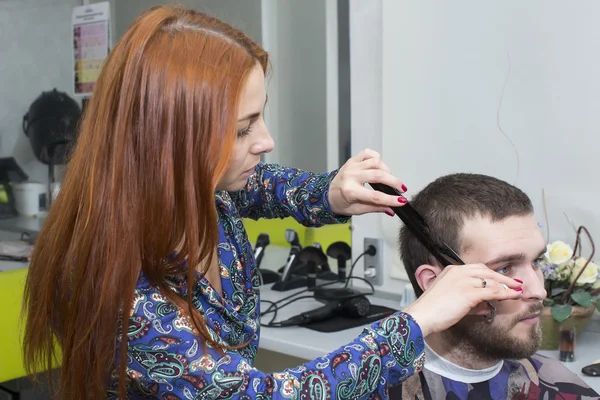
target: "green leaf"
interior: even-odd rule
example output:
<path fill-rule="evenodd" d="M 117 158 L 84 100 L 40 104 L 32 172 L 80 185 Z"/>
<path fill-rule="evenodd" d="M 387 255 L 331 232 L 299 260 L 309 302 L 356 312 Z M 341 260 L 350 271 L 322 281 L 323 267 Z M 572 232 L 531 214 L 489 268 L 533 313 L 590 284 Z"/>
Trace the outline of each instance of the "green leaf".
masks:
<path fill-rule="evenodd" d="M 560 323 L 567 319 L 570 315 L 572 310 L 571 306 L 567 304 L 562 305 L 560 304 L 556 304 L 558 305 L 554 305 L 551 309 L 551 312 L 555 320 Z"/>
<path fill-rule="evenodd" d="M 600 313 L 600 297 L 598 300 L 597 298 L 596 304 L 596 308 Z"/>
<path fill-rule="evenodd" d="M 592 306 L 592 298 L 589 292 L 577 292 L 579 293 L 575 293 L 571 294 L 571 299 L 576 303 L 586 308 Z"/>

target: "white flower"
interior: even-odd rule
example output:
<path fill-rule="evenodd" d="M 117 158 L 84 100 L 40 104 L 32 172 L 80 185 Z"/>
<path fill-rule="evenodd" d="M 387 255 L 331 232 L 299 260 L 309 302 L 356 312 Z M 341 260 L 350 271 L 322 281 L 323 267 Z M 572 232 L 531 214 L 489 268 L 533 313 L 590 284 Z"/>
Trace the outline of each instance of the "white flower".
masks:
<path fill-rule="evenodd" d="M 573 250 L 569 245 L 562 241 L 556 241 L 547 245 L 547 250 L 545 254 L 546 259 L 552 264 L 559 265 L 566 263 L 573 255 Z"/>
<path fill-rule="evenodd" d="M 590 261 L 581 275 L 577 280 L 576 285 L 581 286 L 587 284 L 592 284 L 596 282 L 599 271 L 598 266 L 594 263 Z M 570 282 L 572 283 L 580 272 L 581 270 L 587 262 L 587 259 L 581 257 L 576 260 L 571 273 Z"/>
<path fill-rule="evenodd" d="M 572 259 L 570 259 L 565 262 L 557 266 L 555 270 L 555 274 L 558 280 L 560 281 L 567 280 L 571 274 L 575 263 Z"/>

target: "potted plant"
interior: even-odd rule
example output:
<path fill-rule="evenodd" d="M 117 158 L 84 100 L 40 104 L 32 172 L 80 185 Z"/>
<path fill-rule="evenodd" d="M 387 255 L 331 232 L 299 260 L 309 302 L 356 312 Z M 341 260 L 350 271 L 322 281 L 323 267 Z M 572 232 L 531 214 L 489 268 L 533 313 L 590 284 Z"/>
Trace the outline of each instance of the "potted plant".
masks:
<path fill-rule="evenodd" d="M 573 248 L 563 241 L 556 241 L 547 245 L 547 250 L 540 265 L 544 275 L 547 294 L 544 304 L 545 308 L 542 314 L 541 320 L 543 336 L 542 349 L 551 350 L 558 349 L 560 325 L 568 325 L 575 328 L 576 332 L 581 332 L 586 326 L 595 309 L 600 310 L 600 269 L 597 264 L 592 261 L 595 253 L 594 243 L 589 232 L 584 226 L 580 226 L 577 230 L 576 242 Z M 591 255 L 586 258 L 581 256 L 581 235 L 584 231 L 591 243 Z"/>

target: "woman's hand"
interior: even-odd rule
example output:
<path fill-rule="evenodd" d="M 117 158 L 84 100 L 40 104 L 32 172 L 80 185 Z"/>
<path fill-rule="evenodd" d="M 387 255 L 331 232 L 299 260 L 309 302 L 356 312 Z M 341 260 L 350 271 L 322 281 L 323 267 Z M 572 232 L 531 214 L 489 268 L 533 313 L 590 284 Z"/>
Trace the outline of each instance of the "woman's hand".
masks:
<path fill-rule="evenodd" d="M 389 168 L 382 161 L 379 153 L 372 150 L 366 149 L 350 159 L 343 165 L 331 183 L 329 191 L 329 200 L 333 212 L 342 215 L 358 215 L 373 212 L 383 212 L 389 215 L 394 216 L 391 206 L 402 206 L 407 202 L 404 197 L 393 196 L 365 187 L 365 183 L 384 183 L 404 193 L 407 187 L 397 178 L 392 175 Z"/>
<path fill-rule="evenodd" d="M 468 314 L 477 315 L 485 315 L 490 313 L 490 309 L 482 302 L 486 301 L 516 299 L 520 298 L 522 293 L 522 283 L 492 270 L 482 264 L 473 264 L 471 265 L 449 266 L 445 268 L 428 289 L 414 302 L 403 311 L 413 317 L 421 328 L 424 338 L 431 333 L 440 332 L 452 326 Z"/>

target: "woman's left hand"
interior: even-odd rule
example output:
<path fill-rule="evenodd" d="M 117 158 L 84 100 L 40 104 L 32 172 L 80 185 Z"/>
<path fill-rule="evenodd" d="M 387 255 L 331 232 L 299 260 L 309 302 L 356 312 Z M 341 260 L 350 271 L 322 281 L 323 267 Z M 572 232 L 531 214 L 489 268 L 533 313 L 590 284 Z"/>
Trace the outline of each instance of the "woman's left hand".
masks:
<path fill-rule="evenodd" d="M 330 184 L 329 195 L 329 201 L 333 212 L 342 215 L 359 215 L 372 212 L 383 212 L 389 215 L 394 216 L 391 206 L 401 206 L 407 203 L 404 197 L 393 196 L 365 187 L 365 183 L 382 183 L 397 189 L 403 194 L 406 190 L 406 186 L 397 178 L 392 175 L 389 168 L 384 164 L 379 153 L 373 150 L 365 149 L 357 155 L 349 159 L 341 168 Z"/>

